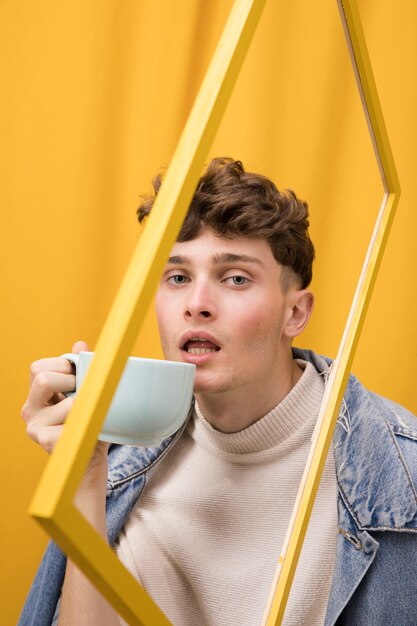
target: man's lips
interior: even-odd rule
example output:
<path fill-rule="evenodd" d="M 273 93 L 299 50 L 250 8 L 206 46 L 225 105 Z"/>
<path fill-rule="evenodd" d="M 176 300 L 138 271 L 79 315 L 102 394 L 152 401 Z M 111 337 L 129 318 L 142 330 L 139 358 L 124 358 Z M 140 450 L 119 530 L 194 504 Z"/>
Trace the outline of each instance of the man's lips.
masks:
<path fill-rule="evenodd" d="M 183 349 L 189 354 L 193 354 L 197 355 L 206 354 L 217 352 L 220 348 L 217 347 L 212 343 L 208 341 L 194 340 L 190 340 L 184 345 Z"/>
<path fill-rule="evenodd" d="M 204 331 L 189 331 L 182 336 L 180 342 L 180 349 L 183 350 L 189 354 L 199 355 L 208 354 L 219 351 L 221 348 L 216 338 Z"/>

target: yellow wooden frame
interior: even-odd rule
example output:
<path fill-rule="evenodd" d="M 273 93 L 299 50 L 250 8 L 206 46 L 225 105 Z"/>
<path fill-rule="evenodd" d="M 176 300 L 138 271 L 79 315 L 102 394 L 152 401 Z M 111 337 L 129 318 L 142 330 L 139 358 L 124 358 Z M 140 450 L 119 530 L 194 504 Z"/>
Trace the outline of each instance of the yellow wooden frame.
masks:
<path fill-rule="evenodd" d="M 219 124 L 264 6 L 266 0 L 235 0 L 234 4 L 211 63 L 173 157 L 147 225 L 138 244 L 97 344 L 95 357 L 69 417 L 59 442 L 46 467 L 32 501 L 29 512 L 78 566 L 128 623 L 133 625 L 162 626 L 170 622 L 121 563 L 111 549 L 79 512 L 73 503 L 75 493 L 95 446 L 98 434 L 128 356 L 132 348 L 170 251 L 179 231 L 198 179 L 206 155 Z M 268 625 L 281 623 L 289 591 L 343 394 L 347 378 L 399 195 L 399 185 L 356 6 L 353 0 L 339 2 L 360 91 L 385 189 L 384 198 L 336 361 L 332 369 L 311 451 L 286 540 L 265 618 Z"/>
<path fill-rule="evenodd" d="M 331 369 L 307 461 L 279 561 L 263 621 L 263 626 L 273 626 L 281 624 L 302 546 L 341 404 L 355 352 L 357 347 L 368 307 L 400 194 L 400 186 L 381 108 L 357 5 L 355 0 L 337 0 L 356 79 L 384 188 L 384 194 L 378 215 L 337 355 Z"/>
<path fill-rule="evenodd" d="M 78 511 L 72 501 L 95 446 L 100 429 L 128 356 L 132 348 L 172 247 L 176 239 L 197 183 L 205 159 L 222 117 L 264 6 L 266 0 L 235 0 L 217 47 L 172 159 L 154 206 L 97 343 L 96 352 L 83 385 L 72 408 L 61 437 L 47 465 L 30 506 L 30 513 L 86 575 L 126 621 L 133 625 L 162 626 L 170 623 L 166 617 L 121 563 L 112 550 Z"/>

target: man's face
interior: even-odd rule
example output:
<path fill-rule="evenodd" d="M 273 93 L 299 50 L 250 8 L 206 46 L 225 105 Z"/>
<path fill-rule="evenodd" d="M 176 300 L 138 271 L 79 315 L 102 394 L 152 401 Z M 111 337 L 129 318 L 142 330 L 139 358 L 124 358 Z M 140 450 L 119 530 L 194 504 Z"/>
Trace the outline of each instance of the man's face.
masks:
<path fill-rule="evenodd" d="M 229 239 L 216 236 L 211 230 L 204 229 L 196 239 L 174 245 L 157 293 L 156 308 L 162 346 L 165 356 L 169 360 L 196 364 L 195 393 L 210 394 L 232 391 L 248 385 L 259 392 L 280 374 L 283 362 L 287 362 L 291 339 L 287 322 L 291 318 L 294 289 L 290 288 L 284 295 L 281 286 L 282 267 L 277 263 L 268 244 L 259 238 L 238 237 Z"/>

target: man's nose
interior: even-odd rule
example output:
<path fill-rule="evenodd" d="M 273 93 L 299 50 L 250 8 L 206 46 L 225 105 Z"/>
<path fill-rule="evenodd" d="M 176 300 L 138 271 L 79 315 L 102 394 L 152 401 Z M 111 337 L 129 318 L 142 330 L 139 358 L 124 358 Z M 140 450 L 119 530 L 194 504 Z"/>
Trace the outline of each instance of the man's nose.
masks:
<path fill-rule="evenodd" d="M 214 296 L 208 285 L 206 283 L 202 284 L 195 284 L 188 294 L 188 298 L 186 302 L 185 311 L 185 317 L 188 319 L 207 319 L 215 317 L 216 313 L 216 306 Z"/>

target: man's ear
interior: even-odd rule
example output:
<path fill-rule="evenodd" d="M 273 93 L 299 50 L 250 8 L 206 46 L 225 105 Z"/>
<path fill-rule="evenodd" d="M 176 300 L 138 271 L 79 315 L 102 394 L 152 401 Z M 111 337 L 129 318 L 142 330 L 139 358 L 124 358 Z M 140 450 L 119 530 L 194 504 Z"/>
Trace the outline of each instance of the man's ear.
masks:
<path fill-rule="evenodd" d="M 294 338 L 301 334 L 310 319 L 314 304 L 314 296 L 312 292 L 304 289 L 295 291 L 290 297 L 290 315 L 286 323 L 284 331 L 284 335 L 290 338 Z"/>

